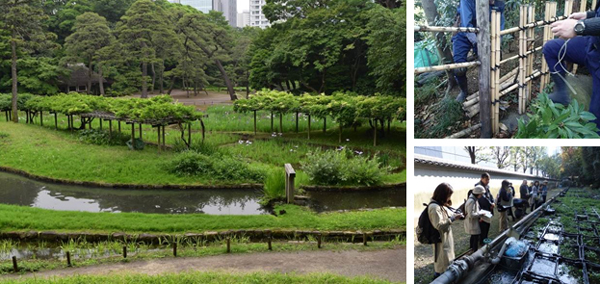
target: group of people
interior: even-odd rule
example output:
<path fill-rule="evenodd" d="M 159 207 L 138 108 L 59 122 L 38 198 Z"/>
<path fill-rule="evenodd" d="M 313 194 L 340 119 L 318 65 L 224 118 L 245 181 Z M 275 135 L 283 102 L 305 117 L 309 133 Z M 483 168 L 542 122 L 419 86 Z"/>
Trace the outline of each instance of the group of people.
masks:
<path fill-rule="evenodd" d="M 593 80 L 593 85 L 589 110 L 597 118 L 593 121 L 600 129 L 600 2 L 592 11 L 572 13 L 567 19 L 551 23 L 551 30 L 554 36 L 559 37 L 545 43 L 543 47 L 543 54 L 549 68 L 549 72 L 554 84 L 554 91 L 547 96 L 555 103 L 566 105 L 570 103 L 569 89 L 573 89 L 568 83 L 565 76 L 569 72 L 566 62 L 586 66 Z M 459 32 L 452 37 L 454 63 L 467 62 L 467 56 L 471 50 L 477 55 L 477 38 L 475 33 Z M 462 27 L 477 27 L 475 0 L 460 0 L 456 25 Z M 468 96 L 466 68 L 459 68 L 454 71 L 455 79 L 461 91 L 456 100 L 461 102 Z M 504 2 L 499 0 L 490 0 L 490 11 L 495 10 L 501 13 L 501 29 L 504 30 Z"/>
<path fill-rule="evenodd" d="M 478 183 L 468 192 L 466 202 L 458 209 L 453 209 L 451 200 L 453 192 L 452 186 L 446 183 L 438 185 L 426 210 L 431 224 L 440 233 L 440 242 L 434 244 L 434 266 L 435 272 L 434 277 L 438 276 L 446 270 L 450 263 L 455 258 L 454 245 L 451 224 L 458 219 L 464 219 L 465 232 L 470 235 L 470 248 L 473 252 L 478 250 L 484 244 L 484 240 L 488 238 L 491 222 L 495 208 L 499 215 L 499 228 L 501 232 L 509 228 L 508 217 L 511 216 L 515 220 L 526 214 L 526 209 L 530 207 L 532 211 L 545 202 L 548 190 L 548 182 L 544 181 L 542 185 L 536 180 L 530 187 L 525 179 L 520 188 L 520 199 L 515 198 L 516 192 L 510 181 L 506 180 L 502 181 L 500 190 L 494 199 L 489 186 L 491 176 L 487 173 L 483 173 Z M 513 212 L 514 205 L 519 203 L 518 212 Z"/>

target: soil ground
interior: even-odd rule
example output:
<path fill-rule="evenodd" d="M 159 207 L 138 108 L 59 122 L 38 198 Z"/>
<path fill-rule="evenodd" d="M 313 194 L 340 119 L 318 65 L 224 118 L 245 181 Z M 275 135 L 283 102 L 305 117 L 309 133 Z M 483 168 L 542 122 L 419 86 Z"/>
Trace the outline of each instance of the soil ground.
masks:
<path fill-rule="evenodd" d="M 0 277 L 0 283 L 2 279 L 25 277 L 32 278 L 78 275 L 107 275 L 123 273 L 140 273 L 152 275 L 166 273 L 193 271 L 218 271 L 240 273 L 247 273 L 259 271 L 288 273 L 292 272 L 304 274 L 304 273 L 327 272 L 350 277 L 368 275 L 373 277 L 396 282 L 406 282 L 406 247 L 401 248 L 375 251 L 343 251 L 339 252 L 329 251 L 311 251 L 288 253 L 263 253 L 231 255 L 224 255 L 196 258 L 172 258 L 130 262 L 48 271 L 23 275 L 13 275 Z"/>
<path fill-rule="evenodd" d="M 414 283 L 430 283 L 433 279 L 433 249 L 432 245 L 424 245 L 417 242 L 415 243 L 414 258 Z M 455 255 L 457 257 L 469 250 L 469 243 L 470 235 L 465 233 L 463 221 L 460 221 L 453 223 L 452 228 L 454 240 Z M 495 211 L 492 221 L 489 234 L 489 238 L 494 239 L 499 233 L 499 213 Z M 549 191 L 548 198 L 550 198 L 558 194 L 562 189 L 554 189 Z M 509 219 L 509 225 L 513 225 L 515 223 L 510 216 Z M 530 212 L 528 208 L 527 212 Z"/>

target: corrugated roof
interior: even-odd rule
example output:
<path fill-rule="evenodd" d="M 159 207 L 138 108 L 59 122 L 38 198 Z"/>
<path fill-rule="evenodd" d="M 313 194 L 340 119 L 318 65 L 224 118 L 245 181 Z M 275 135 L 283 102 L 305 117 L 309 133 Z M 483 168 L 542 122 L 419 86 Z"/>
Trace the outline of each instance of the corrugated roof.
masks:
<path fill-rule="evenodd" d="M 452 168 L 466 170 L 470 171 L 506 174 L 530 178 L 554 180 L 558 180 L 535 175 L 507 170 L 481 166 L 482 165 L 462 163 L 455 161 L 450 161 L 432 157 L 423 155 L 415 154 L 414 157 L 414 163 L 417 164 L 430 165 L 435 166 Z"/>

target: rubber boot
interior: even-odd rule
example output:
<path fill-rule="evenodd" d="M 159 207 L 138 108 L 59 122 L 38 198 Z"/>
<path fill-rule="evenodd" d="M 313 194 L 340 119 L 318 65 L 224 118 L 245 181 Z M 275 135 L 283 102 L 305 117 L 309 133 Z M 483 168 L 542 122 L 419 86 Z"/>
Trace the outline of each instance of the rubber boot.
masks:
<path fill-rule="evenodd" d="M 554 83 L 554 91 L 550 94 L 548 96 L 554 103 L 559 104 L 568 105 L 570 102 L 570 96 L 568 90 L 567 83 L 564 78 L 565 77 L 558 74 L 551 74 L 551 77 Z"/>
<path fill-rule="evenodd" d="M 465 76 L 455 76 L 456 80 L 461 91 L 459 95 L 457 96 L 456 101 L 461 102 L 461 103 L 465 100 L 468 95 L 468 88 L 467 77 Z"/>

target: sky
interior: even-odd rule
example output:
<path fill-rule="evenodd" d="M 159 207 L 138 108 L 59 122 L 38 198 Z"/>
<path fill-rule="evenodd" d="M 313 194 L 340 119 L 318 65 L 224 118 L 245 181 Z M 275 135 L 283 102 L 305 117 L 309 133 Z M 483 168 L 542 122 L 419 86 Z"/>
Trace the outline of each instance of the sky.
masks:
<path fill-rule="evenodd" d="M 249 1 L 251 0 L 237 0 L 237 9 L 238 13 L 240 13 L 244 11 L 249 11 Z"/>

